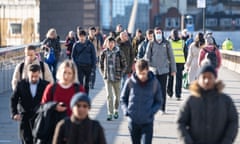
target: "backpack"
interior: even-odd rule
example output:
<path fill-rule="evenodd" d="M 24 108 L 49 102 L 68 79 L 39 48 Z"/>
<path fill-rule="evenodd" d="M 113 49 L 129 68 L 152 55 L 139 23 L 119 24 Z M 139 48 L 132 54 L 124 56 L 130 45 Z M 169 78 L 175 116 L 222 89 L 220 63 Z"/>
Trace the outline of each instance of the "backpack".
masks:
<path fill-rule="evenodd" d="M 51 48 L 50 49 L 45 55 L 45 61 L 46 63 L 51 65 L 55 63 L 56 59 L 55 55 L 54 50 L 55 49 Z"/>
<path fill-rule="evenodd" d="M 211 65 L 215 68 L 217 67 L 218 63 L 216 52 L 216 47 L 214 47 L 214 49 L 210 51 L 206 50 L 208 49 L 203 48 L 204 51 L 206 52 L 205 57 L 206 58 L 209 60 Z"/>
<path fill-rule="evenodd" d="M 24 66 L 24 62 L 22 62 L 20 66 L 19 72 L 20 74 L 20 81 L 22 79 L 22 75 Z M 39 60 L 42 74 L 43 77 L 42 77 L 44 80 L 44 72 L 45 74 L 44 64 L 41 60 L 40 62 Z"/>

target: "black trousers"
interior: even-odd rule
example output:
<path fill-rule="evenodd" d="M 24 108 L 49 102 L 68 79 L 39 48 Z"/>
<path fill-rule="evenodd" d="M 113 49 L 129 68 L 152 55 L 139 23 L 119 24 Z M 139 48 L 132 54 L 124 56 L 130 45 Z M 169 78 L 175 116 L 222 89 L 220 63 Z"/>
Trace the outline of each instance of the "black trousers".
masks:
<path fill-rule="evenodd" d="M 184 67 L 184 63 L 176 63 L 177 72 L 176 73 L 175 91 L 175 95 L 178 99 L 179 98 L 181 97 L 182 89 L 182 80 Z M 173 89 L 174 77 L 170 75 L 172 74 L 170 72 L 169 74 L 168 81 L 167 90 L 168 92 L 173 93 Z"/>
<path fill-rule="evenodd" d="M 20 132 L 20 136 L 22 143 L 23 144 L 33 144 L 33 142 L 32 129 L 34 120 L 33 119 L 25 118 L 23 116 L 23 118 L 20 122 L 19 128 Z"/>
<path fill-rule="evenodd" d="M 83 85 L 86 91 L 86 93 L 89 93 L 89 84 L 92 68 L 92 66 L 90 65 L 77 65 L 78 73 L 78 78 L 79 82 Z"/>
<path fill-rule="evenodd" d="M 157 78 L 161 86 L 162 91 L 163 103 L 161 109 L 164 113 L 165 112 L 166 102 L 166 87 L 167 81 L 168 73 L 160 75 L 156 75 Z"/>

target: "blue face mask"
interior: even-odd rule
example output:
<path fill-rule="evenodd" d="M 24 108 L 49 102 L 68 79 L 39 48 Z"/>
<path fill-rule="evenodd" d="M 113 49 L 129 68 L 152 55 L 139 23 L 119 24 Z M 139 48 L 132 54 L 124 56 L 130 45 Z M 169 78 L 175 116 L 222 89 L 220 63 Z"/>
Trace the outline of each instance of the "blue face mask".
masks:
<path fill-rule="evenodd" d="M 157 41 L 161 41 L 162 39 L 162 34 L 155 34 L 155 37 Z"/>

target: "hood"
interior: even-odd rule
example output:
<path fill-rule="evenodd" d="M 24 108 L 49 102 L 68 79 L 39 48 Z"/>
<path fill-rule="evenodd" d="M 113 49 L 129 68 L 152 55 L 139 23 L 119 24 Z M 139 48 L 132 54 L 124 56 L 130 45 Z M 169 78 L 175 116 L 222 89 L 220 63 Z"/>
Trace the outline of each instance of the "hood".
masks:
<path fill-rule="evenodd" d="M 136 82 L 140 81 L 137 76 L 135 71 L 131 76 L 131 80 L 135 83 L 138 83 Z M 153 80 L 154 76 L 153 72 L 149 71 L 148 74 L 148 80 L 144 83 L 147 83 Z"/>
<path fill-rule="evenodd" d="M 197 80 L 195 81 L 191 84 L 189 88 L 191 95 L 198 97 L 200 97 L 202 92 L 204 91 L 199 85 L 197 81 Z M 222 93 L 224 86 L 225 86 L 221 80 L 217 81 L 215 84 L 215 88 L 212 90 L 216 90 L 218 94 L 219 93 Z"/>

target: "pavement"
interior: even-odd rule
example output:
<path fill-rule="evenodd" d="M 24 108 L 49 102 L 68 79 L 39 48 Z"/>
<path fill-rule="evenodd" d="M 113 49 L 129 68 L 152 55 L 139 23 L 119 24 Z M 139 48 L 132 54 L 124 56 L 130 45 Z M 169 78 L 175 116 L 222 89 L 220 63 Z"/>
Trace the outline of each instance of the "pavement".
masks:
<path fill-rule="evenodd" d="M 127 119 L 122 114 L 121 108 L 119 111 L 120 117 L 116 120 L 110 121 L 106 121 L 107 114 L 106 97 L 106 92 L 104 86 L 103 80 L 98 72 L 96 81 L 95 88 L 90 90 L 90 96 L 92 99 L 92 107 L 89 114 L 90 118 L 99 120 L 101 124 L 104 128 L 107 141 L 108 144 L 127 144 L 131 143 L 130 137 L 127 124 Z M 174 98 L 167 98 L 166 110 L 166 114 L 162 115 L 158 112 L 155 116 L 154 125 L 154 129 L 153 144 L 175 144 L 179 143 L 177 135 L 176 126 L 175 120 L 180 106 L 188 96 L 189 94 L 188 90 L 183 89 L 182 98 L 181 102 Z M 10 119 L 9 102 L 11 91 L 6 91 L 8 92 L 0 93 L 0 144 L 19 144 L 18 127 L 18 123 Z M 225 68 L 221 68 L 219 72 L 219 79 L 223 80 L 226 85 L 224 92 L 230 95 L 233 99 L 238 110 L 238 114 L 240 111 L 240 75 Z M 240 131 L 234 143 L 235 144 L 240 144 Z"/>

